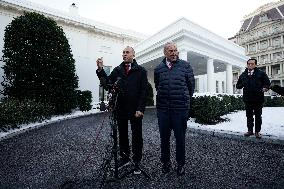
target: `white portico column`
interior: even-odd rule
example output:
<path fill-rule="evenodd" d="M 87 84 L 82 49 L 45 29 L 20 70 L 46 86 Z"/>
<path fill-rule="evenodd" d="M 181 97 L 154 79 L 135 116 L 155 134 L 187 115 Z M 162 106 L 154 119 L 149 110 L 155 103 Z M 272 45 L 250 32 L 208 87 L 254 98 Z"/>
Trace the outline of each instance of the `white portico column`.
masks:
<path fill-rule="evenodd" d="M 233 79 L 232 66 L 231 64 L 227 64 L 226 67 L 226 92 L 229 94 L 233 94 Z"/>
<path fill-rule="evenodd" d="M 215 84 L 214 75 L 214 65 L 213 61 L 215 61 L 211 58 L 210 57 L 207 61 L 207 92 L 214 93 L 215 93 L 215 88 L 216 88 L 214 84 Z"/>
<path fill-rule="evenodd" d="M 187 51 L 185 50 L 180 50 L 179 53 L 179 58 L 183 60 L 187 61 Z"/>

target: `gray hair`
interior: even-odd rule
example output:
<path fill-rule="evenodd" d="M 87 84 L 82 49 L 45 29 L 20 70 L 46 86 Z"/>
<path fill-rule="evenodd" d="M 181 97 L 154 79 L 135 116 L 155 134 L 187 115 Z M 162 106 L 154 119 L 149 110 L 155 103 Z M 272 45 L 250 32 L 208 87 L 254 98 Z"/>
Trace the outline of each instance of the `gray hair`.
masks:
<path fill-rule="evenodd" d="M 135 55 L 135 51 L 133 47 L 129 46 L 124 47 L 127 48 L 133 49 L 132 50 L 134 55 Z"/>
<path fill-rule="evenodd" d="M 164 47 L 164 53 L 168 47 L 168 46 L 172 45 L 176 46 L 176 44 L 172 41 L 168 42 L 167 42 Z"/>

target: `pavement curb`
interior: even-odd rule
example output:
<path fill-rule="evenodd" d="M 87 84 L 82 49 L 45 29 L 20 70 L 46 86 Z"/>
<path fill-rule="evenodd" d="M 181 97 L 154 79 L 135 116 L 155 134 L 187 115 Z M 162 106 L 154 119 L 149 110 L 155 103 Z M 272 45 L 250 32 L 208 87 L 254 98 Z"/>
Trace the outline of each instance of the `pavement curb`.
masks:
<path fill-rule="evenodd" d="M 249 141 L 259 143 L 268 143 L 284 145 L 284 138 L 282 137 L 276 137 L 268 135 L 262 135 L 262 137 L 261 139 L 257 139 L 253 136 L 249 137 L 244 137 L 243 133 L 239 132 L 228 131 L 222 130 L 208 129 L 206 130 L 198 128 L 193 128 L 189 126 L 189 128 L 188 126 L 189 132 L 201 134 L 210 135 L 214 137 L 220 137 L 225 138 L 236 139 L 244 141 Z"/>
<path fill-rule="evenodd" d="M 61 118 L 57 120 L 45 120 L 45 121 L 34 125 L 30 127 L 17 129 L 13 131 L 12 132 L 0 137 L 0 142 L 2 141 L 13 137 L 26 132 L 29 131 L 40 128 L 44 126 L 50 125 L 51 124 L 56 123 L 67 120 L 74 119 L 76 118 L 89 116 L 100 113 L 105 113 L 103 112 L 93 112 L 95 113 L 91 113 L 82 115 L 78 115 L 67 117 Z M 22 127 L 26 125 L 24 125 L 19 126 Z"/>
<path fill-rule="evenodd" d="M 40 128 L 41 127 L 51 124 L 66 120 L 73 119 L 80 117 L 88 116 L 100 113 L 105 113 L 105 111 L 98 111 L 100 112 L 88 113 L 87 113 L 83 115 L 79 115 L 67 117 L 61 118 L 57 120 L 46 120 L 43 122 L 37 124 L 38 123 L 33 123 L 36 125 L 34 125 L 30 127 L 25 128 L 21 128 L 22 127 L 26 125 L 20 125 L 20 128 L 21 129 L 16 129 L 10 133 L 7 134 L 3 136 L 0 136 L 0 142 L 6 139 L 11 138 L 25 132 Z M 157 107 L 153 106 L 147 106 L 146 109 L 154 109 Z"/>

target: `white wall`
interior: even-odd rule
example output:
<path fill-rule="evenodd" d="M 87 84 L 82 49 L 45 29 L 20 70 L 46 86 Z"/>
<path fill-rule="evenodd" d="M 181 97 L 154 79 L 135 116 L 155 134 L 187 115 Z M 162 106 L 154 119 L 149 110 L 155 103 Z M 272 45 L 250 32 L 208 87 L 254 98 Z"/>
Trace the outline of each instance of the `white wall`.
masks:
<path fill-rule="evenodd" d="M 1 60 L 2 60 L 3 54 L 2 49 L 3 51 L 4 43 L 4 35 L 5 31 L 4 31 L 6 26 L 11 22 L 16 15 L 14 14 L 0 9 L 0 60 Z M 0 62 L 0 83 L 3 81 L 4 70 L 2 68 L 4 64 L 2 61 L 1 61 Z M 2 91 L 3 89 L 2 85 L 0 84 L 0 90 Z M 4 96 L 0 94 L 0 98 Z"/>
<path fill-rule="evenodd" d="M 199 86 L 197 86 L 198 88 L 198 93 L 203 93 L 207 92 L 207 74 L 203 74 L 205 75 L 196 75 L 195 78 L 199 80 Z M 214 88 L 215 90 L 216 81 L 218 81 L 222 83 L 223 80 L 224 84 L 224 91 L 226 91 L 226 72 L 216 72 L 218 73 L 214 73 L 214 78 L 213 85 L 214 83 Z"/>
<path fill-rule="evenodd" d="M 67 26 L 63 26 L 65 32 L 72 50 L 72 53 L 76 62 L 76 72 L 79 78 L 79 88 L 82 90 L 88 90 L 92 91 L 93 97 L 93 101 L 99 101 L 99 81 L 96 75 L 96 71 L 97 67 L 96 65 L 96 61 L 98 57 L 103 57 L 104 65 L 108 66 L 112 66 L 112 70 L 116 66 L 120 64 L 122 60 L 122 52 L 124 45 L 122 40 L 116 40 L 116 41 L 111 38 L 102 36 L 90 31 L 84 31 L 76 29 Z"/>
<path fill-rule="evenodd" d="M 65 33 L 71 47 L 72 53 L 75 60 L 76 72 L 79 78 L 79 90 L 91 90 L 93 97 L 93 101 L 95 102 L 99 101 L 99 81 L 97 77 L 95 72 L 97 68 L 96 64 L 96 60 L 99 56 L 104 58 L 105 65 L 114 67 L 118 65 L 122 62 L 122 51 L 124 46 L 128 45 L 133 46 L 135 42 L 122 38 L 105 35 L 102 33 L 97 33 L 93 30 L 85 28 L 79 28 L 78 26 L 68 25 L 64 23 L 60 23 Z M 2 52 L 4 44 L 4 30 L 7 25 L 14 19 L 12 18 L 21 15 L 15 12 L 8 12 L 0 7 L 0 55 L 2 59 L 3 54 Z M 3 70 L 4 69 L 0 68 L 0 82 L 4 80 L 2 78 L 3 74 Z M 0 66 L 3 67 L 3 62 L 0 62 Z M 0 84 L 0 88 L 2 91 L 2 87 Z"/>

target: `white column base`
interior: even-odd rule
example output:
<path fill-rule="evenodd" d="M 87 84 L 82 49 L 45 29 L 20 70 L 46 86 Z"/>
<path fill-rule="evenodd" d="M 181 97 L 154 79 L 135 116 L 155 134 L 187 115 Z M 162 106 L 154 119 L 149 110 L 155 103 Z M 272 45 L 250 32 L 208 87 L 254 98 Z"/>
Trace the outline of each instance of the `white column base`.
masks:
<path fill-rule="evenodd" d="M 211 58 L 210 57 L 207 61 L 207 92 L 211 93 L 215 93 L 216 91 L 215 92 L 215 87 L 214 83 L 215 85 L 214 72 L 214 60 Z"/>
<path fill-rule="evenodd" d="M 226 92 L 229 94 L 233 94 L 233 79 L 232 66 L 231 64 L 227 64 L 226 67 Z"/>

